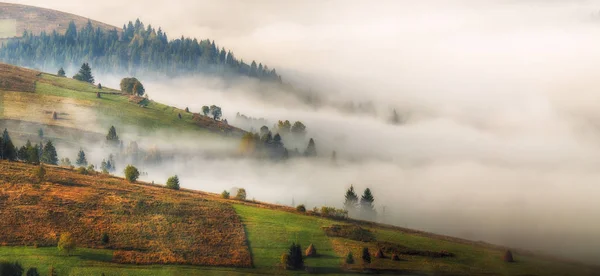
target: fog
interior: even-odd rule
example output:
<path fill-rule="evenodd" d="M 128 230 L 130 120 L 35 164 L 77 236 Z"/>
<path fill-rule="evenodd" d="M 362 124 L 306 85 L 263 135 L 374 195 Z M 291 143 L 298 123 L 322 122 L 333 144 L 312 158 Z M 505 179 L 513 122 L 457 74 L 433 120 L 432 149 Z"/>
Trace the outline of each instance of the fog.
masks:
<path fill-rule="evenodd" d="M 217 192 L 234 187 L 246 187 L 250 198 L 283 204 L 306 203 L 309 207 L 327 205 L 341 207 L 345 190 L 351 183 L 360 191 L 367 187 L 373 189 L 379 213 L 385 205 L 387 212 L 378 219 L 392 224 L 544 252 L 597 264 L 600 253 L 600 188 L 598 184 L 600 159 L 600 96 L 596 91 L 600 83 L 600 48 L 599 1 L 377 1 L 227 1 L 117 1 L 25 0 L 18 3 L 42 6 L 78 14 L 118 26 L 137 17 L 155 27 L 161 26 L 173 38 L 182 35 L 212 39 L 245 60 L 255 60 L 276 68 L 286 81 L 296 86 L 310 88 L 333 101 L 372 101 L 377 109 L 377 117 L 341 113 L 329 107 L 312 109 L 281 96 L 244 93 L 255 84 L 250 81 L 230 86 L 210 77 L 187 78 L 162 81 L 141 78 L 151 99 L 199 112 L 201 105 L 216 104 L 223 108 L 225 118 L 232 120 L 237 112 L 254 117 L 264 117 L 274 124 L 280 119 L 299 120 L 307 125 L 310 137 L 315 137 L 320 158 L 317 162 L 298 159 L 278 164 L 247 159 L 223 159 L 174 162 L 160 170 L 150 172 L 146 179 L 162 182 L 170 175 L 179 173 L 183 187 Z M 408 117 L 407 122 L 399 127 L 385 122 L 394 107 Z M 99 80 L 115 86 L 118 80 L 113 76 L 97 76 Z M 338 154 L 338 164 L 332 165 L 328 157 L 334 149 Z M 160 145 L 182 143 L 155 137 Z M 193 142 L 180 147 L 193 147 Z"/>

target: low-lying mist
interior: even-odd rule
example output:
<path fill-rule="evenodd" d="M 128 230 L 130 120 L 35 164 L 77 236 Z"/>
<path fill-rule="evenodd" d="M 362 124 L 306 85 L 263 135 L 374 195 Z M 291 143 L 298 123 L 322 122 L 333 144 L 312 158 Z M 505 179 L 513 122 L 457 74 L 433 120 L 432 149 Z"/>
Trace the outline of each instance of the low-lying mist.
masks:
<path fill-rule="evenodd" d="M 331 107 L 310 108 L 281 93 L 245 93 L 257 85 L 251 81 L 229 85 L 211 77 L 179 78 L 162 81 L 140 77 L 151 99 L 197 112 L 204 105 L 216 104 L 223 108 L 224 117 L 232 123 L 236 113 L 268 120 L 270 129 L 279 120 L 302 121 L 307 127 L 309 137 L 314 137 L 319 155 L 318 160 L 292 159 L 282 163 L 232 158 L 210 159 L 186 156 L 148 170 L 145 180 L 164 183 L 169 175 L 178 174 L 183 187 L 216 192 L 233 187 L 246 187 L 249 198 L 288 205 L 304 203 L 309 207 L 327 205 L 341 207 L 345 190 L 353 183 L 360 193 L 366 186 L 373 190 L 381 222 L 544 252 L 597 265 L 600 254 L 600 184 L 600 103 L 599 99 L 600 25 L 597 15 L 600 1 L 385 1 L 374 3 L 366 1 L 261 2 L 250 5 L 237 1 L 216 5 L 201 1 L 170 1 L 142 7 L 138 14 L 105 12 L 115 0 L 102 1 L 97 8 L 70 6 L 73 0 L 52 1 L 66 10 L 118 25 L 137 16 L 154 26 L 161 25 L 173 37 L 182 34 L 210 38 L 231 49 L 240 57 L 250 57 L 276 67 L 284 79 L 300 87 L 308 87 L 335 102 L 373 102 L 377 116 L 342 113 Z M 150 143 L 159 146 L 194 147 L 204 142 L 194 137 L 157 137 Z M 387 122 L 394 108 L 407 119 L 400 126 Z M 118 86 L 118 77 L 98 76 L 97 80 L 114 87 Z M 329 158 L 335 149 L 338 161 L 333 164 Z M 27 4 L 41 4 L 46 1 L 30 0 Z M 139 7 L 135 0 L 125 4 Z"/>

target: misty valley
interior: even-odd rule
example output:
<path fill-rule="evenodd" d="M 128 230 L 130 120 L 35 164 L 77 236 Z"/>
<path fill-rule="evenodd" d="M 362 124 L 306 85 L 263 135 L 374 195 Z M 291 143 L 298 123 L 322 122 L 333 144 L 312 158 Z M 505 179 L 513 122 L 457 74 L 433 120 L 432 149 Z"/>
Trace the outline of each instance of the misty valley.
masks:
<path fill-rule="evenodd" d="M 235 0 L 99 2 L 23 0 L 16 3 L 0 3 L 0 268 L 0 275 L 340 275 L 363 274 L 414 275 L 600 275 L 600 209 L 598 204 L 600 151 L 595 67 L 600 61 L 592 36 L 598 34 L 597 2 L 432 1 L 274 1 L 250 2 Z"/>

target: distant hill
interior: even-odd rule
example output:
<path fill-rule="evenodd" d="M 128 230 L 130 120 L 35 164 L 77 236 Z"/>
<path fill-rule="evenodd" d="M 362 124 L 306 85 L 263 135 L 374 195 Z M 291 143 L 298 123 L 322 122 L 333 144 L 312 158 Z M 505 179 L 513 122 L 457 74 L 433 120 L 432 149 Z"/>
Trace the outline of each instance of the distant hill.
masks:
<path fill-rule="evenodd" d="M 81 16 L 54 10 L 37 7 L 24 5 L 0 2 L 0 38 L 21 37 L 24 31 L 27 30 L 35 34 L 40 34 L 43 30 L 47 33 L 51 33 L 55 30 L 60 33 L 65 33 L 67 29 L 69 22 L 74 21 L 78 26 L 83 26 L 87 23 L 89 19 Z M 91 20 L 93 26 L 96 28 L 98 27 L 106 31 L 115 29 L 116 27 L 97 21 Z"/>

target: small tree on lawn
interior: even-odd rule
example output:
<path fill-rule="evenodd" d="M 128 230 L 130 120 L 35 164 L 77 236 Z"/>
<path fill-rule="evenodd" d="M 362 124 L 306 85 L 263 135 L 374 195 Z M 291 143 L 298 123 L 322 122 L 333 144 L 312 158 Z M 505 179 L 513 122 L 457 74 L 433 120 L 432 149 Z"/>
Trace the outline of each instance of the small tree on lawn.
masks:
<path fill-rule="evenodd" d="M 362 255 L 361 258 L 364 264 L 366 265 L 371 263 L 371 255 L 368 248 L 366 247 L 364 247 L 362 251 Z"/>
<path fill-rule="evenodd" d="M 88 164 L 85 153 L 81 148 L 79 152 L 78 151 L 78 156 L 76 160 L 76 165 L 79 166 L 87 166 Z"/>
<path fill-rule="evenodd" d="M 246 200 L 246 190 L 244 188 L 240 188 L 240 190 L 239 188 L 236 195 L 236 199 L 241 200 Z"/>
<path fill-rule="evenodd" d="M 56 149 L 51 141 L 48 141 L 44 147 L 43 150 L 41 158 L 41 162 L 48 164 L 55 165 L 57 165 L 59 160 L 58 159 Z"/>
<path fill-rule="evenodd" d="M 300 244 L 296 244 L 294 242 L 290 247 L 288 252 L 289 258 L 287 267 L 292 270 L 296 270 L 304 268 L 304 262 L 302 254 L 302 252 Z"/>
<path fill-rule="evenodd" d="M 227 199 L 231 198 L 230 197 L 230 193 L 228 191 L 224 190 L 221 194 L 222 198 Z"/>
<path fill-rule="evenodd" d="M 95 82 L 94 78 L 92 74 L 91 68 L 88 63 L 83 63 L 80 70 L 73 78 L 77 80 L 87 82 L 92 84 Z"/>
<path fill-rule="evenodd" d="M 62 67 L 58 70 L 57 75 L 60 77 L 66 77 L 66 73 Z"/>
<path fill-rule="evenodd" d="M 177 175 L 174 176 L 170 177 L 169 177 L 166 184 L 166 187 L 171 189 L 178 190 L 180 189 L 180 183 Z"/>
<path fill-rule="evenodd" d="M 59 251 L 64 252 L 68 255 L 69 255 L 76 249 L 76 245 L 74 240 L 72 237 L 71 233 L 66 232 L 61 234 L 58 244 L 58 247 Z"/>
<path fill-rule="evenodd" d="M 352 252 L 348 252 L 348 253 L 345 259 L 345 263 L 348 264 L 354 264 L 354 260 Z"/>
<path fill-rule="evenodd" d="M 133 183 L 139 178 L 140 173 L 137 168 L 131 165 L 128 165 L 125 169 L 124 171 L 126 179 L 130 182 Z"/>

